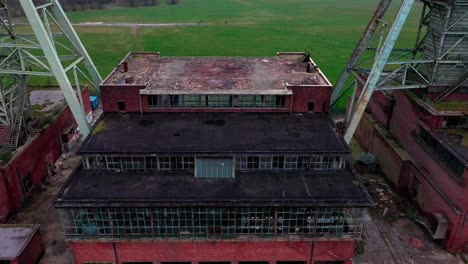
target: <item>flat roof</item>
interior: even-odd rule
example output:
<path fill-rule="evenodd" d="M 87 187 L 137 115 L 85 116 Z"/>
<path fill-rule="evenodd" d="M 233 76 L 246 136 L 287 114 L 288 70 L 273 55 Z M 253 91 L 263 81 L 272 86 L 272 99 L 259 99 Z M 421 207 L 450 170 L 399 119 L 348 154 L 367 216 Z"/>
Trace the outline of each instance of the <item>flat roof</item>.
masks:
<path fill-rule="evenodd" d="M 100 153 L 105 154 L 136 153 L 158 153 L 162 154 L 181 153 L 225 154 L 240 153 L 258 153 L 300 154 L 339 153 L 348 154 L 351 150 L 336 130 L 335 126 L 326 114 L 318 113 L 292 114 L 284 113 L 159 113 L 129 114 L 105 113 L 104 118 L 93 132 L 83 143 L 79 153 L 84 154 Z"/>
<path fill-rule="evenodd" d="M 12 260 L 16 258 L 21 255 L 24 249 L 37 231 L 39 227 L 38 225 L 8 225 L 0 225 L 0 260 Z"/>
<path fill-rule="evenodd" d="M 345 170 L 333 173 L 321 173 L 302 171 L 236 171 L 235 179 L 195 179 L 193 173 L 189 171 L 120 172 L 98 171 L 89 171 L 79 170 L 69 181 L 54 204 L 57 207 L 79 207 L 136 206 L 140 207 L 151 206 L 218 206 L 225 207 L 248 206 L 324 206 L 363 207 L 372 205 L 371 199 L 357 178 L 353 171 Z"/>
<path fill-rule="evenodd" d="M 122 62 L 128 64 L 128 71 L 124 72 L 119 68 L 114 70 L 103 82 L 102 86 L 117 85 L 146 85 L 146 88 L 140 91 L 141 94 L 286 94 L 292 94 L 286 86 L 295 85 L 302 85 L 313 86 L 322 85 L 331 86 L 331 84 L 312 60 L 310 60 L 310 72 L 307 72 L 307 62 L 304 62 L 304 54 L 296 53 L 290 53 L 273 57 L 162 57 L 157 53 L 130 53 Z"/>

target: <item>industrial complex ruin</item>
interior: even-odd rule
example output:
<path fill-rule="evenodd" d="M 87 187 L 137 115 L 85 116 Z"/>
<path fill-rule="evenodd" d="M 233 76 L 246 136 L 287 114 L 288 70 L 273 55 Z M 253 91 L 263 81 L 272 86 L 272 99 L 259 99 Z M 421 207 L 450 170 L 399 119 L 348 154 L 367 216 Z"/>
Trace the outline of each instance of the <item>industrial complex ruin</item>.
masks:
<path fill-rule="evenodd" d="M 403 0 L 389 29 L 386 21 L 392 0 L 381 0 L 334 88 L 309 52 L 279 52 L 266 57 L 222 57 L 166 56 L 157 52 L 129 52 L 103 80 L 57 0 L 49 0 L 39 6 L 31 0 L 20 0 L 20 5 L 33 32 L 29 34 L 15 32 L 5 0 L 0 0 L 0 32 L 5 36 L 0 42 L 0 146 L 0 264 L 34 264 L 56 244 L 59 235 L 61 245 L 69 244 L 70 262 L 77 264 L 104 263 L 127 264 L 299 264 L 352 263 L 355 252 L 362 253 L 368 236 L 366 226 L 374 217 L 407 218 L 414 222 L 432 244 L 451 253 L 468 253 L 468 209 L 466 180 L 468 176 L 468 87 L 467 58 L 468 0 L 441 1 L 422 0 L 422 11 L 414 48 L 395 48 L 396 42 L 415 0 Z M 69 170 L 48 200 L 61 233 L 33 224 L 11 223 L 11 219 L 26 206 L 35 191 L 43 191 L 62 175 L 62 169 Z M 27 91 L 28 76 L 54 77 L 59 89 Z M 347 100 L 346 114 L 338 117 L 331 115 L 338 100 Z M 352 138 L 364 151 L 359 160 L 351 156 L 357 152 L 350 147 Z M 363 177 L 368 172 L 385 176 L 386 182 Z M 385 244 L 391 245 L 390 235 L 377 227 Z M 423 243 L 413 236 L 408 242 L 409 246 L 424 247 Z M 407 261 L 392 248 L 392 262 Z M 28 96 L 33 99 L 40 116 L 32 114 Z M 394 190 L 400 198 L 397 202 L 383 191 Z M 72 155 L 78 166 L 64 164 Z M 50 103 L 47 94 L 61 98 Z M 50 232 L 55 232 L 55 238 L 49 239 Z M 41 243 L 46 235 L 50 241 Z"/>

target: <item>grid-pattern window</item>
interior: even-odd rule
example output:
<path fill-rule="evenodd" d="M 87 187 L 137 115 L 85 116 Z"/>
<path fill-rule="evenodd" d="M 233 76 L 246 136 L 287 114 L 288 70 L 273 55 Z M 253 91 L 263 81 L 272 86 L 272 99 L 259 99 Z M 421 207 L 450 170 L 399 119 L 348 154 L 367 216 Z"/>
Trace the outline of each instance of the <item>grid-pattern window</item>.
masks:
<path fill-rule="evenodd" d="M 282 156 L 273 156 L 273 160 L 272 167 L 275 169 L 283 169 L 284 167 L 284 157 Z"/>
<path fill-rule="evenodd" d="M 207 105 L 210 107 L 231 107 L 232 105 L 232 99 L 230 95 L 208 95 L 207 98 L 208 98 Z"/>
<path fill-rule="evenodd" d="M 419 137 L 428 147 L 435 155 L 438 159 L 442 161 L 450 170 L 455 177 L 460 178 L 463 176 L 466 166 L 465 168 L 464 164 L 448 151 L 447 147 L 445 146 L 435 138 L 433 136 L 431 133 L 422 127 L 419 127 Z"/>
<path fill-rule="evenodd" d="M 247 169 L 248 160 L 247 157 L 237 157 L 235 160 L 236 164 L 236 168 L 239 169 Z"/>
<path fill-rule="evenodd" d="M 214 107 L 214 108 L 225 107 L 252 108 L 285 108 L 286 96 L 282 95 L 210 95 L 188 94 L 183 94 L 179 95 L 146 95 L 148 107 L 188 107 L 188 108 L 192 107 L 196 108 L 203 107 L 207 108 Z"/>
<path fill-rule="evenodd" d="M 309 238 L 359 238 L 363 230 L 363 219 L 365 208 L 305 208 L 271 207 L 225 208 L 216 208 L 194 207 L 192 208 L 63 208 L 59 210 L 65 235 L 68 239 L 91 239 L 100 238 L 123 239 L 141 238 L 162 239 L 167 238 L 204 239 L 234 239 L 243 237 L 247 235 L 259 238 L 269 238 L 280 237 L 292 239 Z"/>
<path fill-rule="evenodd" d="M 194 156 L 83 156 L 83 167 L 87 170 L 180 170 L 191 170 L 195 168 Z M 336 170 L 345 168 L 346 161 L 346 157 L 342 155 L 326 155 L 304 156 L 286 155 L 288 156 L 241 156 L 235 157 L 235 165 L 236 169 L 247 170 L 266 170 L 271 169 L 300 170 L 304 169 L 323 170 Z M 459 164 L 449 158 L 453 157 L 448 152 L 445 154 L 441 154 L 444 159 L 451 166 L 455 168 Z M 441 149 L 439 153 L 445 153 L 446 149 Z"/>
<path fill-rule="evenodd" d="M 285 156 L 284 160 L 284 168 L 287 169 L 297 169 L 297 156 Z"/>
<path fill-rule="evenodd" d="M 272 169 L 272 157 L 270 156 L 262 156 L 260 157 L 259 158 L 259 168 L 262 169 Z"/>
<path fill-rule="evenodd" d="M 273 95 L 267 95 L 265 96 L 264 97 L 264 103 L 265 107 L 270 108 L 276 107 L 275 106 L 275 96 Z"/>
<path fill-rule="evenodd" d="M 87 170 L 190 170 L 194 169 L 194 157 L 192 156 L 142 156 L 83 156 L 83 167 Z"/>
<path fill-rule="evenodd" d="M 170 157 L 165 156 L 167 157 L 161 156 L 163 157 L 158 157 L 159 161 L 159 169 L 162 170 L 170 170 L 171 168 L 171 161 Z"/>
<path fill-rule="evenodd" d="M 206 98 L 205 96 L 195 95 L 183 95 L 183 105 L 186 107 L 202 107 L 206 106 L 205 98 Z"/>
<path fill-rule="evenodd" d="M 238 100 L 236 106 L 236 107 L 247 108 L 259 108 L 263 107 L 263 97 L 260 95 L 240 95 L 238 96 Z"/>

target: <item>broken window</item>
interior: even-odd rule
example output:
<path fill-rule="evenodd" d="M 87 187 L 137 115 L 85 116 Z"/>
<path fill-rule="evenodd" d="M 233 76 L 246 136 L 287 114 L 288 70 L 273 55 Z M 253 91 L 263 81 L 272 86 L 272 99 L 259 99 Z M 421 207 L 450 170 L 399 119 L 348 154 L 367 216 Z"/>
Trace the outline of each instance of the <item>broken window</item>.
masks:
<path fill-rule="evenodd" d="M 119 239 L 164 238 L 168 237 L 194 239 L 233 238 L 245 235 L 257 235 L 263 238 L 271 238 L 277 236 L 286 236 L 293 234 L 311 238 L 321 237 L 328 238 L 360 238 L 363 228 L 363 216 L 366 209 L 360 208 L 299 208 L 277 207 L 221 208 L 206 208 L 193 207 L 189 208 L 61 208 L 59 212 L 66 237 L 70 239 L 91 239 L 96 238 Z"/>
<path fill-rule="evenodd" d="M 169 96 L 170 98 L 170 106 L 173 107 L 180 107 L 184 106 L 182 98 L 182 96 L 176 95 L 171 95 Z"/>
<path fill-rule="evenodd" d="M 126 109 L 125 102 L 123 101 L 119 101 L 117 102 L 118 104 L 118 111 L 126 111 Z"/>
<path fill-rule="evenodd" d="M 284 167 L 284 157 L 282 156 L 273 156 L 273 160 L 272 167 L 275 169 L 283 169 Z"/>
<path fill-rule="evenodd" d="M 278 96 L 275 96 L 275 107 L 276 107 L 280 108 L 285 106 L 285 96 L 280 95 L 276 95 Z"/>
<path fill-rule="evenodd" d="M 31 190 L 33 186 L 33 182 L 32 175 L 31 173 L 27 173 L 22 179 L 24 190 L 25 193 L 27 193 Z"/>
<path fill-rule="evenodd" d="M 168 96 L 166 95 L 148 95 L 147 97 L 148 103 L 148 107 L 167 107 L 168 105 Z"/>
<path fill-rule="evenodd" d="M 468 127 L 468 116 L 446 116 L 445 118 L 444 116 L 443 127 Z"/>
<path fill-rule="evenodd" d="M 110 169 L 120 169 L 120 158 L 118 157 L 113 156 L 109 156 L 108 158 L 107 156 L 107 168 Z"/>
<path fill-rule="evenodd" d="M 146 169 L 153 170 L 157 170 L 158 168 L 157 161 L 157 157 L 145 157 L 145 159 Z"/>

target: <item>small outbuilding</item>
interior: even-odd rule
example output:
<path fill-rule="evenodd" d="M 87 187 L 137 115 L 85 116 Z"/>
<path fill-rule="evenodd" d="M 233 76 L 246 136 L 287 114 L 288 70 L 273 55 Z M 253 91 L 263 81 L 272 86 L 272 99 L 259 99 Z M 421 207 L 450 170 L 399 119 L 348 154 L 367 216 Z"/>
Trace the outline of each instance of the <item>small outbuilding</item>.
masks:
<path fill-rule="evenodd" d="M 44 248 L 42 244 L 42 241 L 39 230 L 39 225 L 0 225 L 0 264 L 34 264 L 38 262 L 44 252 Z"/>

